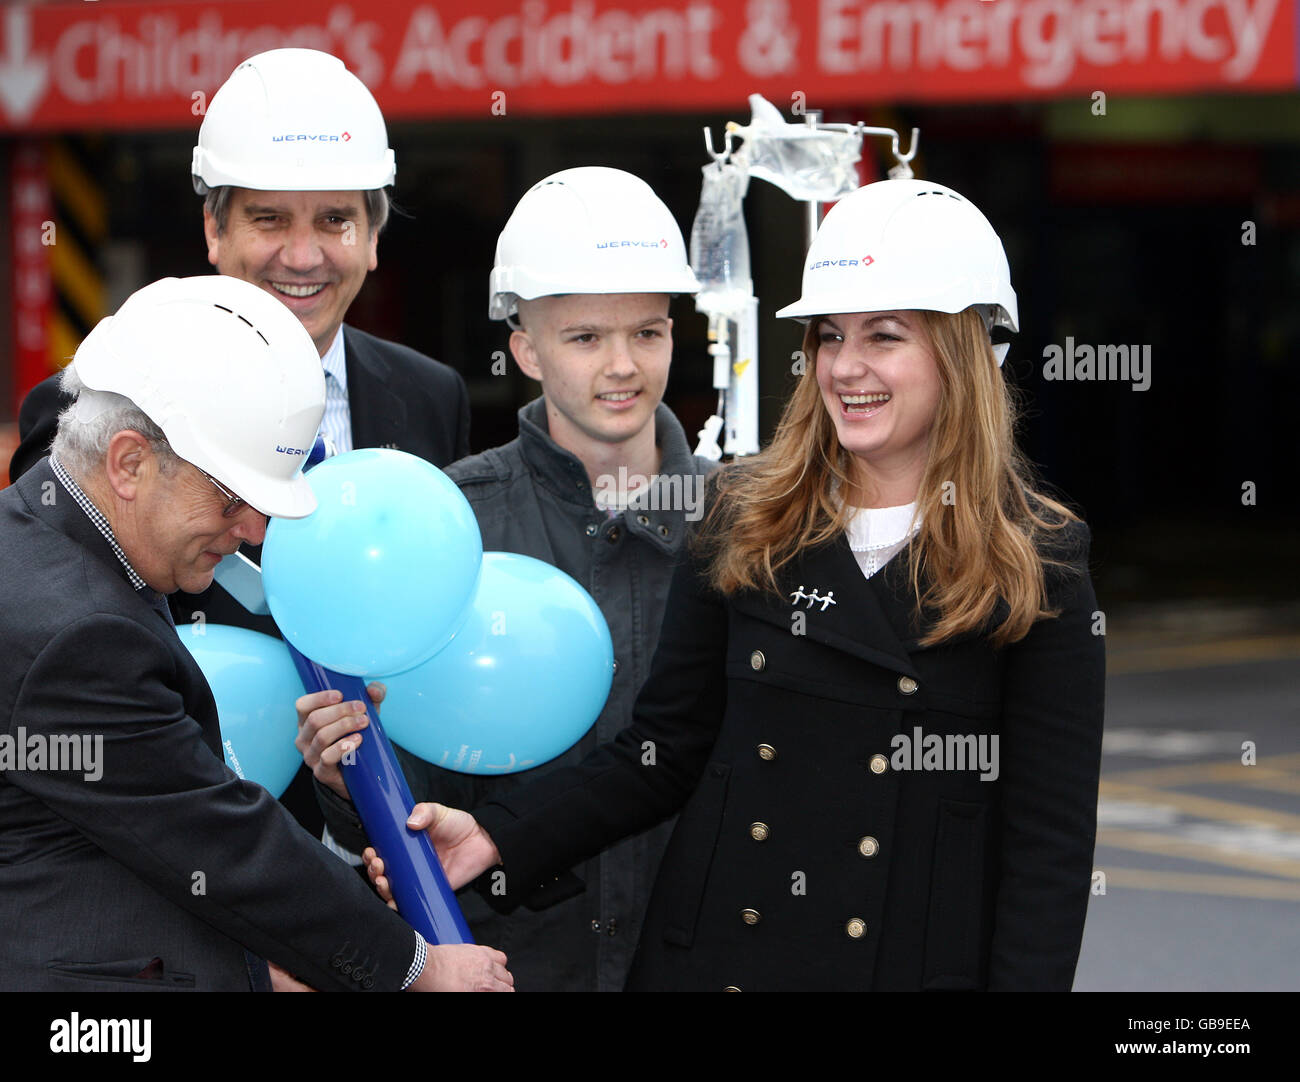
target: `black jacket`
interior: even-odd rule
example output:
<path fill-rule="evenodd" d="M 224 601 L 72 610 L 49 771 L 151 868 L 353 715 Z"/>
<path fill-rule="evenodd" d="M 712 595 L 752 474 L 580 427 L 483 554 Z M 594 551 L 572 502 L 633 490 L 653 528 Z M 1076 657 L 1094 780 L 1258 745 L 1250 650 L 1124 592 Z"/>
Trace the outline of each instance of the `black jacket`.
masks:
<path fill-rule="evenodd" d="M 1104 649 L 1092 628 L 1096 601 L 1086 569 L 1089 532 L 1075 523 L 1059 539 L 1059 551 L 1077 571 L 1048 571 L 1049 596 L 1062 615 L 1038 622 L 1023 641 L 997 651 L 977 632 L 929 649 L 919 647 L 905 552 L 866 580 L 843 539 L 806 553 L 782 578 L 784 597 L 746 593 L 724 598 L 706 588 L 698 562 L 683 563 L 675 576 L 656 656 L 630 728 L 581 764 L 499 797 L 474 812 L 503 855 L 510 906 L 553 875 L 620 837 L 681 810 L 659 873 L 628 988 L 640 990 L 902 990 L 947 989 L 1067 990 L 1071 987 L 1087 906 L 1094 841 L 1103 709 Z M 915 769 L 900 740 L 925 746 L 925 737 L 999 738 L 996 781 L 970 769 Z M 832 592 L 837 603 L 809 606 L 799 596 Z"/>
<path fill-rule="evenodd" d="M 0 498 L 0 737 L 47 749 L 99 741 L 97 769 L 51 770 L 52 762 L 7 762 L 0 782 L 0 989 L 30 991 L 249 990 L 245 949 L 278 963 L 319 990 L 398 989 L 415 955 L 416 933 L 378 901 L 350 869 L 304 832 L 261 786 L 240 780 L 224 763 L 216 707 L 203 675 L 163 613 L 133 586 L 105 540 L 43 461 Z"/>
<path fill-rule="evenodd" d="M 680 423 L 662 403 L 655 416 L 656 441 L 661 453 L 660 477 L 643 510 L 632 508 L 608 518 L 596 507 L 585 467 L 549 437 L 544 400 L 539 398 L 519 410 L 519 438 L 453 465 L 447 471 L 473 506 L 486 550 L 515 552 L 544 560 L 576 579 L 598 603 L 610 629 L 617 667 L 609 697 L 594 725 L 575 747 L 550 763 L 518 774 L 494 777 L 456 774 L 397 750 L 415 799 L 468 808 L 566 764 L 574 763 L 629 724 L 636 696 L 650 669 L 673 569 L 682 556 L 688 520 L 703 512 L 704 478 L 715 464 L 692 455 Z M 518 991 L 618 991 L 626 981 L 654 877 L 671 829 L 666 823 L 621 842 L 585 863 L 538 903 L 541 909 L 498 915 L 471 890 L 461 894 L 463 908 L 477 940 L 505 951 Z M 366 843 L 353 808 L 317 786 L 333 838 L 357 851 Z M 546 905 L 561 894 L 574 894 L 558 904 Z"/>

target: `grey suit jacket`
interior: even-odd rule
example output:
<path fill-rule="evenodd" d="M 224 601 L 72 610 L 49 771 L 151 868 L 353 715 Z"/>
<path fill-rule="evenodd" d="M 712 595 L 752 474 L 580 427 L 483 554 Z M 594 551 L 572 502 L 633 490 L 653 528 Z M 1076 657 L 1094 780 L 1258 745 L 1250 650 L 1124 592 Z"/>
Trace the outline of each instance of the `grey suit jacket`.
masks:
<path fill-rule="evenodd" d="M 397 989 L 415 954 L 415 932 L 375 898 L 353 872 L 296 825 L 289 814 L 260 786 L 240 780 L 224 765 L 215 703 L 203 675 L 161 611 L 133 589 L 112 550 L 42 461 L 0 498 L 0 755 L 0 864 L 0 990 L 248 990 L 244 949 L 276 962 L 312 986 L 323 989 Z M 78 769 L 52 769 L 56 747 L 66 756 L 75 744 L 84 753 Z M 84 752 L 101 748 L 93 771 Z M 21 742 L 25 763 L 13 755 Z"/>

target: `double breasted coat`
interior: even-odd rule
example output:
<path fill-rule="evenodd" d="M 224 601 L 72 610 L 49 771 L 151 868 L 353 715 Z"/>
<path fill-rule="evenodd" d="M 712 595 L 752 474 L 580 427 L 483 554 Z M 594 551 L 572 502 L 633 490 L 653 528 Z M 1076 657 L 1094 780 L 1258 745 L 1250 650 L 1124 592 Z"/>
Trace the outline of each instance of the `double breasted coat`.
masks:
<path fill-rule="evenodd" d="M 658 650 L 629 728 L 577 767 L 557 772 L 475 811 L 502 854 L 505 878 L 493 877 L 497 905 L 515 905 L 585 854 L 680 809 L 681 815 L 658 875 L 628 987 L 635 990 L 1069 990 L 1086 914 L 1094 842 L 1103 709 L 1104 649 L 1094 630 L 1096 601 L 1087 571 L 1088 529 L 1074 522 L 1057 535 L 1052 554 L 1072 567 L 1047 567 L 1049 601 L 1061 614 L 1038 622 L 1022 641 L 996 650 L 984 631 L 922 648 L 905 551 L 867 580 L 843 538 L 805 553 L 781 575 L 782 594 L 747 592 L 725 597 L 707 587 L 698 557 L 682 565 L 674 579 Z"/>

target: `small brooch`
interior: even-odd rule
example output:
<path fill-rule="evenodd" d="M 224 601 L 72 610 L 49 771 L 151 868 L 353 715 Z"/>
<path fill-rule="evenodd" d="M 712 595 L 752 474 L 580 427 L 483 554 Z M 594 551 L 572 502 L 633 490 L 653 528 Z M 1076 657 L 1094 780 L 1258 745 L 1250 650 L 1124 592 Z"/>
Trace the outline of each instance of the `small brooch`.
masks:
<path fill-rule="evenodd" d="M 808 601 L 807 609 L 811 609 L 815 603 L 821 602 L 821 611 L 825 612 L 829 605 L 837 604 L 833 597 L 833 590 L 828 590 L 824 597 L 818 594 L 818 588 L 814 587 L 810 594 L 805 592 L 802 583 L 796 590 L 790 593 L 796 607 L 800 601 Z"/>

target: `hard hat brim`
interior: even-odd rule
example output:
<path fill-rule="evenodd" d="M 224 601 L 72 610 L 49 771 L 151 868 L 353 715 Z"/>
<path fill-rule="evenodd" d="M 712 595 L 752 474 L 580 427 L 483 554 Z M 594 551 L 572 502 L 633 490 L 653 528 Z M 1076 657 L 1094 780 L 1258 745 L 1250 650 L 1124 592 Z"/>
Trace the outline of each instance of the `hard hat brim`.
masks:
<path fill-rule="evenodd" d="M 322 168 L 318 162 L 308 161 L 301 167 L 282 167 L 275 169 L 243 169 L 220 161 L 197 145 L 193 151 L 192 179 L 199 194 L 206 194 L 206 190 L 224 186 L 231 186 L 258 191 L 357 191 L 376 190 L 391 186 L 395 183 L 395 155 L 391 148 L 382 162 L 376 164 Z"/>
<path fill-rule="evenodd" d="M 316 510 L 318 502 L 307 478 L 300 472 L 286 482 L 273 483 L 260 479 L 250 479 L 243 489 L 239 488 L 233 476 L 230 485 L 231 489 L 243 498 L 258 511 L 270 517 L 290 519 L 305 518 Z"/>

